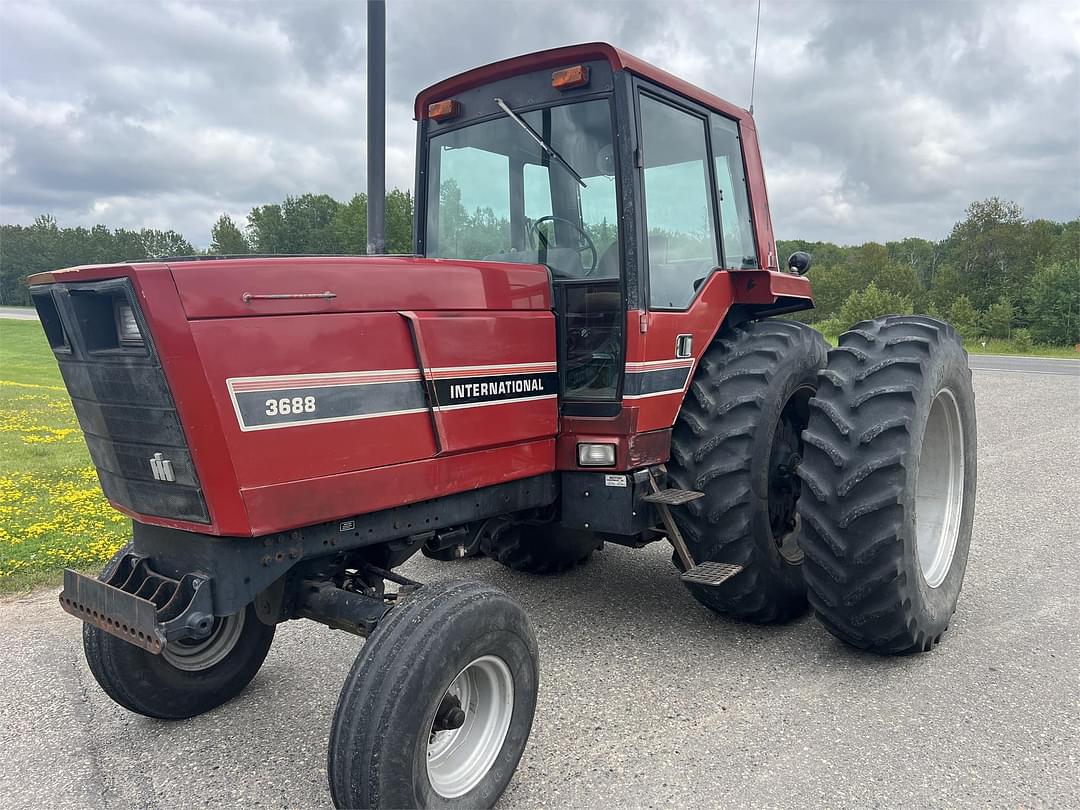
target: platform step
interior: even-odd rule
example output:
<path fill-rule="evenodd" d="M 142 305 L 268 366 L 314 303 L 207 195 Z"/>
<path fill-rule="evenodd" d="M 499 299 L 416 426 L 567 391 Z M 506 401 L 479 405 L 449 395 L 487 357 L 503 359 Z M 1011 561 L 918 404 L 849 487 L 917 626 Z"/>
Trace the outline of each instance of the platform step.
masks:
<path fill-rule="evenodd" d="M 743 570 L 743 566 L 735 564 L 711 561 L 706 561 L 695 566 L 681 575 L 682 581 L 694 584 L 708 586 L 716 586 L 720 585 Z"/>
<path fill-rule="evenodd" d="M 669 506 L 678 506 L 698 499 L 705 496 L 703 492 L 687 490 L 673 489 L 667 489 L 647 494 L 642 497 L 643 501 L 656 504 L 661 504 Z"/>

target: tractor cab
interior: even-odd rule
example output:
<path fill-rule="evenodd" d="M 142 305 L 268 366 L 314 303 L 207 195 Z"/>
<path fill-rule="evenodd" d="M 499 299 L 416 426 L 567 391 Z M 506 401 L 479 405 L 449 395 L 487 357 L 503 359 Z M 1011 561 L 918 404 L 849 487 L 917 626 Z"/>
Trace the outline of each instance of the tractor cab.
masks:
<path fill-rule="evenodd" d="M 761 173 L 751 115 L 606 44 L 562 48 L 496 63 L 449 79 L 419 93 L 415 107 L 418 121 L 416 253 L 429 257 L 541 264 L 550 270 L 559 329 L 560 391 L 563 415 L 591 417 L 617 416 L 622 400 L 644 394 L 682 393 L 686 373 L 671 390 L 627 382 L 627 367 L 692 357 L 694 329 L 683 328 L 682 354 L 676 351 L 675 336 L 647 349 L 648 313 L 673 312 L 689 323 L 711 277 L 719 271 L 777 269 L 763 182 L 750 182 Z M 671 425 L 674 410 L 653 420 Z"/>

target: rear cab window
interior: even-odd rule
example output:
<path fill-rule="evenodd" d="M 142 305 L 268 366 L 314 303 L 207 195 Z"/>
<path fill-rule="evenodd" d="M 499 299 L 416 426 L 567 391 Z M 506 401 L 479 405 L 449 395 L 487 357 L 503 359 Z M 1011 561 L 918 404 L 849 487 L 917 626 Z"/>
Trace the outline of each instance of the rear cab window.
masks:
<path fill-rule="evenodd" d="M 719 199 L 724 261 L 725 266 L 732 269 L 755 268 L 759 266 L 758 255 L 755 242 L 746 174 L 737 122 L 712 112 L 710 116 L 711 131 L 718 195 Z"/>

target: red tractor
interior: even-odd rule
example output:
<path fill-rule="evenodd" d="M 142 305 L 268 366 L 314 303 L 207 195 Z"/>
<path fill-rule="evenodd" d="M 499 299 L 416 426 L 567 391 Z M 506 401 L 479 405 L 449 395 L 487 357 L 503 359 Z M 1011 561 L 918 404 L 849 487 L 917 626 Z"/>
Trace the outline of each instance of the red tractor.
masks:
<path fill-rule="evenodd" d="M 415 256 L 210 258 L 75 268 L 32 276 L 32 294 L 109 501 L 133 520 L 133 538 L 97 579 L 66 571 L 61 606 L 82 620 L 87 664 L 106 693 L 132 712 L 166 719 L 196 716 L 236 696 L 260 668 L 279 622 L 304 617 L 368 637 L 341 692 L 329 739 L 329 781 L 335 804 L 352 807 L 491 806 L 506 788 L 530 734 L 539 677 L 536 640 L 519 604 L 482 582 L 421 584 L 393 571 L 417 551 L 442 560 L 480 553 L 525 573 L 557 572 L 582 562 L 606 542 L 635 547 L 666 539 L 688 591 L 710 609 L 747 622 L 783 622 L 812 608 L 834 634 L 858 647 L 892 655 L 931 649 L 949 626 L 964 576 L 974 509 L 976 430 L 970 371 L 960 339 L 949 325 L 923 316 L 892 316 L 857 324 L 832 351 L 818 333 L 798 322 L 770 317 L 813 307 L 805 253 L 778 263 L 754 120 L 745 111 L 607 44 L 588 44 L 530 54 L 469 71 L 425 89 L 418 97 Z"/>

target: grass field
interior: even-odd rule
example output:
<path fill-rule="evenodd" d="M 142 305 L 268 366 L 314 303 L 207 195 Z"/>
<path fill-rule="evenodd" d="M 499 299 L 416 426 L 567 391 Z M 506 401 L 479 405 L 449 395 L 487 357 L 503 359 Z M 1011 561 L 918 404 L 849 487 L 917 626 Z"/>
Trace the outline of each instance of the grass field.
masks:
<path fill-rule="evenodd" d="M 989 339 L 984 342 L 978 341 L 966 345 L 967 350 L 973 354 L 989 354 L 1048 357 L 1080 360 L 1080 351 L 1073 347 L 1042 344 L 1036 344 L 1025 350 L 1018 349 L 1015 344 L 1010 341 L 998 339 Z"/>
<path fill-rule="evenodd" d="M 37 321 L 0 320 L 0 591 L 22 590 L 37 584 L 57 581 L 62 568 L 97 569 L 114 554 L 130 533 L 130 521 L 109 506 L 103 495 L 55 361 Z"/>

